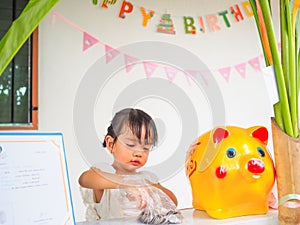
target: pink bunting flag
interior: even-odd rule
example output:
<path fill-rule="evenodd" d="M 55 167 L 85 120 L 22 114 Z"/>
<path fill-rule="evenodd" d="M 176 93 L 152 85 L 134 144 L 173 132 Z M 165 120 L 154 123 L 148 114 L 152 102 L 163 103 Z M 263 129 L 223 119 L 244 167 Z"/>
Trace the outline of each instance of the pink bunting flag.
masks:
<path fill-rule="evenodd" d="M 229 81 L 230 74 L 231 70 L 231 67 L 227 67 L 219 69 L 220 74 L 224 77 L 227 82 Z"/>
<path fill-rule="evenodd" d="M 196 78 L 197 74 L 199 74 L 199 71 L 193 70 L 185 70 L 187 80 L 190 86 L 191 86 L 191 81 L 190 83 L 191 79 L 193 82 Z"/>
<path fill-rule="evenodd" d="M 187 79 L 190 85 L 191 85 L 190 80 L 193 79 L 191 80 L 196 80 L 198 75 L 199 76 L 200 76 L 205 85 L 208 85 L 208 81 L 206 77 L 206 74 L 200 71 L 194 70 L 185 70 L 185 71 L 187 74 Z"/>
<path fill-rule="evenodd" d="M 206 70 L 200 71 L 200 75 L 203 81 L 207 86 L 208 84 L 208 80 L 207 78 L 210 74 L 211 76 L 211 70 L 210 72 L 207 68 Z"/>
<path fill-rule="evenodd" d="M 208 86 L 208 79 L 207 78 L 210 74 L 211 76 L 211 70 L 210 72 L 207 68 L 206 70 L 199 71 L 200 73 L 200 75 L 202 79 L 206 86 L 207 84 Z"/>
<path fill-rule="evenodd" d="M 147 62 L 143 62 L 146 75 L 147 78 L 150 78 L 152 74 L 153 74 L 155 70 L 158 66 L 159 65 Z"/>
<path fill-rule="evenodd" d="M 246 72 L 246 63 L 240 63 L 242 64 L 238 64 L 234 66 L 238 73 L 244 78 L 245 78 Z"/>
<path fill-rule="evenodd" d="M 164 67 L 168 80 L 172 82 L 176 76 L 178 72 L 178 69 L 171 67 Z"/>
<path fill-rule="evenodd" d="M 113 59 L 121 53 L 117 50 L 107 45 L 105 45 L 106 61 L 106 63 L 108 63 Z"/>
<path fill-rule="evenodd" d="M 256 70 L 262 71 L 259 60 L 259 57 L 255 57 L 255 58 L 249 60 L 248 63 Z"/>
<path fill-rule="evenodd" d="M 83 32 L 83 51 L 85 51 L 91 47 L 99 42 L 100 41 L 89 34 L 85 32 Z"/>
<path fill-rule="evenodd" d="M 126 71 L 128 73 L 130 72 L 137 63 L 138 59 L 129 55 L 125 54 L 124 57 L 125 57 Z"/>

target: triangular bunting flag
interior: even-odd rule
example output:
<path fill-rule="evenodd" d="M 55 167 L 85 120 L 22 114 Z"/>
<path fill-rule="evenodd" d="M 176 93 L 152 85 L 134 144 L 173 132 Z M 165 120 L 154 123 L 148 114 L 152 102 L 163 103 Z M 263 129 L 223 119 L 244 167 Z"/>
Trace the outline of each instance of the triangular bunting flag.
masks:
<path fill-rule="evenodd" d="M 168 80 L 172 82 L 177 74 L 178 73 L 178 69 L 171 67 L 164 67 L 164 69 L 165 69 Z"/>
<path fill-rule="evenodd" d="M 187 78 L 190 85 L 190 80 L 193 79 L 191 80 L 196 80 L 198 75 L 199 76 L 200 76 L 205 85 L 208 85 L 208 81 L 207 78 L 206 78 L 209 73 L 204 73 L 203 71 L 191 70 L 185 70 L 187 74 Z"/>
<path fill-rule="evenodd" d="M 207 69 L 208 70 L 199 71 L 200 73 L 200 75 L 205 84 L 208 85 L 208 81 L 207 76 L 211 74 L 211 72 Z"/>
<path fill-rule="evenodd" d="M 138 59 L 131 56 L 125 54 L 124 57 L 125 57 L 126 71 L 128 73 L 130 72 L 137 63 Z"/>
<path fill-rule="evenodd" d="M 238 64 L 234 66 L 238 73 L 244 78 L 245 78 L 246 70 L 246 63 L 240 63 L 242 64 Z"/>
<path fill-rule="evenodd" d="M 193 83 L 196 78 L 197 74 L 199 74 L 199 71 L 191 70 L 185 70 L 187 80 L 190 86 L 191 86 L 191 82 L 190 82 L 192 79 Z"/>
<path fill-rule="evenodd" d="M 89 34 L 85 32 L 83 32 L 83 51 L 85 51 L 91 47 L 99 42 L 99 40 L 98 40 Z"/>
<path fill-rule="evenodd" d="M 257 70 L 262 71 L 261 68 L 259 60 L 259 57 L 255 57 L 255 58 L 249 60 L 248 62 L 253 68 Z"/>
<path fill-rule="evenodd" d="M 106 63 L 108 63 L 118 55 L 121 53 L 117 50 L 107 45 L 105 45 L 106 61 Z"/>
<path fill-rule="evenodd" d="M 146 75 L 147 78 L 149 78 L 153 73 L 157 67 L 158 65 L 151 63 L 147 62 L 143 62 Z"/>
<path fill-rule="evenodd" d="M 219 69 L 220 74 L 224 77 L 227 82 L 229 81 L 230 74 L 231 70 L 231 67 L 225 67 L 227 68 L 223 68 Z"/>

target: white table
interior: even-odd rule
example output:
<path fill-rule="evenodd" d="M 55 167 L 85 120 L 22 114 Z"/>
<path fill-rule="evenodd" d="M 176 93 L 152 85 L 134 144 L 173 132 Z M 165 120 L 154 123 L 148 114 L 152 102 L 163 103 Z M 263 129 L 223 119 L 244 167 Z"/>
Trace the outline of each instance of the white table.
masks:
<path fill-rule="evenodd" d="M 205 212 L 192 209 L 185 209 L 181 211 L 184 218 L 182 225 L 217 225 L 221 224 L 230 225 L 279 225 L 277 210 L 269 210 L 268 214 L 262 215 L 248 216 L 238 217 L 226 219 L 219 220 L 217 219 L 213 219 L 206 214 Z M 142 223 L 137 222 L 134 217 L 130 219 L 116 220 L 105 220 L 94 222 L 77 222 L 77 225 L 142 225 Z"/>

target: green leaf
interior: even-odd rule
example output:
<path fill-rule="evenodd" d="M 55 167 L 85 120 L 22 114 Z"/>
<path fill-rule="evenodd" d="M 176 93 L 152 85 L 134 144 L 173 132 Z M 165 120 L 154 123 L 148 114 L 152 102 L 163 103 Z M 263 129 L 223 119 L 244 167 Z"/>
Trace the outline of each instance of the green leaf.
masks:
<path fill-rule="evenodd" d="M 272 19 L 271 14 L 270 6 L 268 0 L 262 0 L 260 1 L 268 36 L 268 37 L 271 49 L 272 56 L 273 58 L 274 68 L 276 79 L 279 96 L 280 100 L 281 112 L 284 124 L 285 133 L 293 137 L 294 135 L 294 130 L 292 125 L 292 121 L 288 96 L 283 71 L 281 63 L 280 56 L 275 35 L 274 27 Z"/>
<path fill-rule="evenodd" d="M 30 0 L 20 15 L 12 24 L 10 28 L 3 38 L 1 39 L 0 44 L 0 77 L 3 72 L 10 62 L 38 25 L 59 0 Z"/>

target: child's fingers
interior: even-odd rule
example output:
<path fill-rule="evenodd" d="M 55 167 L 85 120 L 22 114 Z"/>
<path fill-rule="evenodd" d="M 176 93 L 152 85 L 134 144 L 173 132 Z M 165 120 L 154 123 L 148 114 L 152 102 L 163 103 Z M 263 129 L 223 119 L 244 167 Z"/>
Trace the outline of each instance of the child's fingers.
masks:
<path fill-rule="evenodd" d="M 146 199 L 140 198 L 139 202 L 138 203 L 138 207 L 137 205 L 138 209 L 145 209 L 147 206 L 147 201 L 144 200 Z"/>

